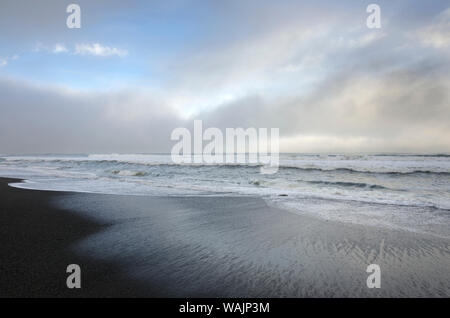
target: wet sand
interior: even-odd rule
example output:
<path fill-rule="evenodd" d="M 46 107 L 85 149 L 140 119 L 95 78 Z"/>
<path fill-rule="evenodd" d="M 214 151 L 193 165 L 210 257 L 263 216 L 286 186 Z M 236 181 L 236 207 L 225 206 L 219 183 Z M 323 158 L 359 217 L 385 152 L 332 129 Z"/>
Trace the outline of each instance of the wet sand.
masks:
<path fill-rule="evenodd" d="M 249 197 L 151 197 L 39 191 L 11 188 L 6 185 L 15 180 L 0 178 L 0 236 L 1 242 L 0 297 L 28 296 L 101 297 L 115 296 L 186 297 L 450 297 L 450 240 L 446 238 L 397 230 L 327 221 L 268 206 L 262 199 Z M 82 289 L 72 290 L 66 288 L 66 266 L 73 263 L 80 264 L 82 271 Z M 370 289 L 366 287 L 367 266 L 373 263 L 381 266 L 381 289 Z"/>
<path fill-rule="evenodd" d="M 116 274 L 118 270 L 113 263 L 101 262 L 90 257 L 73 253 L 70 248 L 81 239 L 102 230 L 105 226 L 85 217 L 56 208 L 50 204 L 51 200 L 69 194 L 61 192 L 37 191 L 20 189 L 9 187 L 8 183 L 19 180 L 0 178 L 0 297 L 78 297 L 101 296 L 107 297 L 124 296 L 136 296 L 143 295 L 139 286 L 131 281 L 123 279 Z M 78 264 L 82 266 L 82 289 L 68 289 L 66 285 L 67 274 L 66 269 L 69 264 Z M 111 282 L 115 285 L 111 289 Z"/>

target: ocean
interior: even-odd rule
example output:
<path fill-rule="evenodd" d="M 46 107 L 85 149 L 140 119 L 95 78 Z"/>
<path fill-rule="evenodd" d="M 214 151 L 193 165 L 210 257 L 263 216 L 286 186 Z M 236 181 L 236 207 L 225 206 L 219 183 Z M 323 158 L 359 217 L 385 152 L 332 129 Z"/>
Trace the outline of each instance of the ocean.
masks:
<path fill-rule="evenodd" d="M 163 196 L 258 196 L 269 204 L 297 213 L 334 221 L 397 229 L 434 235 L 440 237 L 450 238 L 450 154 L 425 155 L 409 154 L 280 154 L 280 167 L 276 174 L 261 174 L 258 164 L 173 164 L 169 154 L 91 154 L 86 155 L 66 155 L 0 156 L 0 176 L 20 178 L 25 182 L 11 184 L 16 187 L 30 189 L 130 195 Z"/>

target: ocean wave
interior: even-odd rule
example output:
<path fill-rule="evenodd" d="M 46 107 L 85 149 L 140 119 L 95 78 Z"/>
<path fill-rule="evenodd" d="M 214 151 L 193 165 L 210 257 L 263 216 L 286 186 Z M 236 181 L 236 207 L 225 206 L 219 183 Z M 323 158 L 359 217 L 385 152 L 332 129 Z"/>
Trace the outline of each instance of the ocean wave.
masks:
<path fill-rule="evenodd" d="M 450 158 L 450 154 L 439 153 L 437 154 L 375 154 L 370 156 L 379 157 L 424 157 L 428 158 L 432 157 L 441 158 Z"/>
<path fill-rule="evenodd" d="M 330 172 L 342 172 L 353 173 L 372 174 L 395 175 L 401 175 L 424 174 L 428 174 L 445 175 L 450 176 L 450 172 L 446 171 L 419 170 L 401 171 L 388 171 L 366 170 L 362 170 L 350 168 L 345 168 L 341 167 L 337 168 L 328 168 L 310 167 L 288 166 L 281 166 L 278 168 L 287 170 L 292 169 L 306 171 Z"/>
<path fill-rule="evenodd" d="M 261 185 L 261 181 L 259 180 L 251 180 L 247 183 L 252 184 L 256 186 L 260 186 Z"/>
<path fill-rule="evenodd" d="M 111 173 L 116 175 L 125 176 L 134 176 L 138 177 L 147 176 L 148 174 L 147 172 L 143 171 L 138 171 L 120 170 L 112 170 Z"/>
<path fill-rule="evenodd" d="M 360 204 L 384 207 L 398 207 L 420 209 L 426 209 L 435 213 L 441 212 L 448 216 L 450 210 L 450 206 L 431 202 L 424 203 L 414 202 L 400 202 L 395 200 L 383 199 L 383 200 L 364 198 L 356 198 L 342 197 L 328 196 L 320 194 L 313 195 L 286 195 L 281 197 L 265 197 L 267 201 L 281 204 L 292 203 L 296 204 L 301 200 L 316 200 L 319 202 L 333 202 L 337 203 Z M 298 207 L 302 210 L 301 206 Z"/>
<path fill-rule="evenodd" d="M 317 181 L 305 181 L 311 184 L 326 185 L 334 186 L 351 187 L 363 188 L 374 189 L 389 189 L 385 187 L 380 185 L 370 184 L 365 183 L 349 182 L 343 182 Z"/>
<path fill-rule="evenodd" d="M 118 158 L 114 157 L 110 158 L 100 157 L 96 158 L 78 157 L 63 158 L 53 157 L 48 158 L 38 157 L 33 157 L 29 158 L 23 157 L 6 157 L 0 159 L 2 165 L 13 163 L 14 164 L 41 164 L 52 163 L 68 167 L 72 166 L 77 167 L 90 167 L 102 169 L 113 169 L 122 170 L 126 168 L 130 170 L 146 170 L 147 167 L 188 167 L 194 169 L 216 167 L 227 169 L 252 168 L 259 168 L 264 165 L 260 163 L 173 163 L 169 157 L 153 158 L 146 161 L 141 158 Z M 446 165 L 442 166 L 437 163 L 431 165 L 423 166 L 422 160 L 416 163 L 409 163 L 405 166 L 391 166 L 389 162 L 384 165 L 376 164 L 376 167 L 363 166 L 354 169 L 355 162 L 350 161 L 348 165 L 341 164 L 336 167 L 336 161 L 331 160 L 329 166 L 325 161 L 325 165 L 312 163 L 306 164 L 300 160 L 298 163 L 294 162 L 289 163 L 281 161 L 279 167 L 281 171 L 285 170 L 312 171 L 331 173 L 333 172 L 342 173 L 376 174 L 387 175 L 399 175 L 430 174 L 437 175 L 450 176 L 450 172 Z M 443 153 L 438 155 L 420 155 L 423 156 L 448 156 Z"/>
<path fill-rule="evenodd" d="M 6 161 L 17 163 L 15 162 L 19 162 L 43 163 L 44 162 L 53 163 L 78 164 L 76 165 L 83 164 L 126 164 L 144 166 L 159 166 L 163 167 L 165 166 L 170 167 L 177 166 L 200 167 L 217 167 L 215 166 L 232 168 L 235 167 L 260 167 L 264 164 L 256 163 L 191 163 L 176 163 L 168 161 L 160 162 L 145 162 L 130 160 L 103 159 L 99 160 L 95 159 L 85 159 L 79 160 L 75 159 L 58 159 L 50 158 L 46 159 L 34 158 L 26 159 L 6 159 Z"/>

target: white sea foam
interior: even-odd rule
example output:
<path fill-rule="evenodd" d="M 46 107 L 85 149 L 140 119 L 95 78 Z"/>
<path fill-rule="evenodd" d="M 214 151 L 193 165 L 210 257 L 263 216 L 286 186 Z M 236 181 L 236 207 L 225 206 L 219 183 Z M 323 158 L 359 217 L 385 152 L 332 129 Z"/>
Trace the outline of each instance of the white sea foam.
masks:
<path fill-rule="evenodd" d="M 450 224 L 450 156 L 444 155 L 429 156 L 417 155 L 375 155 L 359 154 L 351 155 L 281 154 L 279 172 L 273 175 L 261 175 L 257 165 L 239 165 L 173 164 L 169 155 L 149 154 L 93 154 L 83 155 L 0 156 L 0 176 L 23 178 L 28 182 L 13 184 L 17 187 L 32 189 L 136 195 L 251 195 L 263 197 L 268 202 L 283 206 L 299 213 L 312 213 L 319 217 L 350 222 L 395 225 L 399 227 L 414 228 L 411 223 L 423 224 L 440 223 Z M 405 209 L 410 209 L 411 213 L 399 213 Z M 341 206 L 341 211 L 337 212 L 336 206 Z M 321 202 L 317 206 L 311 202 Z"/>

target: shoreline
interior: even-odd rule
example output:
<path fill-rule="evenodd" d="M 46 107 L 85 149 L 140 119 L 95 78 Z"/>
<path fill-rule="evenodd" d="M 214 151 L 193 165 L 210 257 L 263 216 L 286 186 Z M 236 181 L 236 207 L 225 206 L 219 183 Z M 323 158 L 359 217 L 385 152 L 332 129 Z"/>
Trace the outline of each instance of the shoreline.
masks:
<path fill-rule="evenodd" d="M 302 216 L 269 206 L 262 199 L 243 197 L 214 197 L 210 198 L 188 197 L 151 197 L 30 190 L 12 187 L 7 184 L 21 180 L 0 177 L 0 212 L 1 258 L 0 297 L 284 297 L 450 297 L 450 240 L 400 231 L 320 220 L 309 216 Z M 66 288 L 66 265 L 75 263 L 82 267 L 82 288 L 78 290 Z M 366 267 L 372 263 L 380 264 L 382 271 L 382 289 L 368 289 Z"/>

